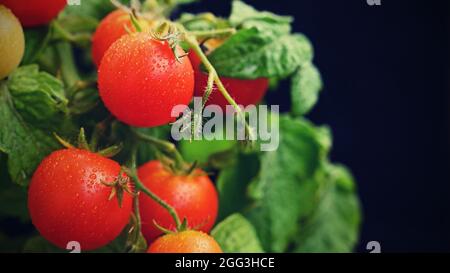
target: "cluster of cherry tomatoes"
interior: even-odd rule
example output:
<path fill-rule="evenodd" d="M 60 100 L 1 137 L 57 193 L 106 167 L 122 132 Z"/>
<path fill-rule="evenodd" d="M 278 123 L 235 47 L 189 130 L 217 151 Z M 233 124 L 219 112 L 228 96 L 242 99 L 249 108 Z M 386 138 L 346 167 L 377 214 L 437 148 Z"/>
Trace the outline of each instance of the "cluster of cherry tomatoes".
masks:
<path fill-rule="evenodd" d="M 105 246 L 117 237 L 129 222 L 133 209 L 133 196 L 129 191 L 124 191 L 120 202 L 110 196 L 113 191 L 118 191 L 115 186 L 133 188 L 132 181 L 122 172 L 119 163 L 87 150 L 71 148 L 55 151 L 42 161 L 34 174 L 29 188 L 28 205 L 33 223 L 44 238 L 64 249 L 69 241 L 79 241 L 82 250 L 92 250 Z M 179 217 L 188 221 L 189 227 L 196 229 L 177 232 L 175 223 L 169 212 L 154 200 L 142 193 L 139 194 L 139 211 L 142 223 L 141 230 L 149 245 L 148 252 L 221 252 L 220 248 L 213 238 L 206 234 L 213 227 L 218 211 L 218 197 L 213 183 L 205 173 L 198 169 L 190 174 L 178 175 L 167 169 L 158 161 L 151 161 L 138 168 L 138 177 L 146 187 L 175 209 Z M 155 224 L 173 232 L 163 236 L 163 232 Z M 116 183 L 119 179 L 126 184 Z"/>
<path fill-rule="evenodd" d="M 202 96 L 209 76 L 200 69 L 200 60 L 193 52 L 178 60 L 175 55 L 184 56 L 185 52 L 180 47 L 172 48 L 167 41 L 155 39 L 147 30 L 153 27 L 153 21 L 136 19 L 143 31 L 137 32 L 129 13 L 123 10 L 115 10 L 108 15 L 100 22 L 92 40 L 92 55 L 94 63 L 98 68 L 98 85 L 101 98 L 108 110 L 119 120 L 131 126 L 146 127 L 160 126 L 172 122 L 171 111 L 176 104 L 188 105 L 194 95 Z M 117 191 L 116 186 L 133 188 L 133 182 L 121 170 L 121 166 L 115 161 L 90 151 L 76 148 L 68 148 L 53 152 L 41 162 L 32 178 L 29 188 L 28 205 L 32 221 L 43 237 L 63 249 L 69 241 L 78 241 L 83 251 L 96 249 L 108 244 L 118 236 L 129 222 L 133 211 L 133 195 L 127 190 L 118 203 L 112 196 L 112 191 Z M 218 196 L 214 185 L 206 173 L 198 168 L 188 174 L 174 173 L 158 161 L 151 161 L 138 168 L 138 177 L 146 187 L 175 209 L 181 219 L 186 219 L 190 229 L 177 232 L 174 220 L 166 209 L 148 196 L 141 193 L 138 198 L 142 232 L 149 245 L 148 252 L 221 252 L 220 246 L 207 234 L 214 225 L 218 210 Z M 32 27 L 48 24 L 66 6 L 66 0 L 43 1 L 35 0 L 0 0 L 0 54 L 2 58 L 0 69 L 0 79 L 4 78 L 19 65 L 24 52 L 25 41 L 22 27 Z M 221 81 L 238 104 L 247 105 L 259 102 L 267 91 L 268 79 L 248 80 L 225 78 Z M 214 92 L 208 103 L 225 107 L 228 103 L 219 92 Z M 159 226 L 174 232 L 164 235 Z"/>

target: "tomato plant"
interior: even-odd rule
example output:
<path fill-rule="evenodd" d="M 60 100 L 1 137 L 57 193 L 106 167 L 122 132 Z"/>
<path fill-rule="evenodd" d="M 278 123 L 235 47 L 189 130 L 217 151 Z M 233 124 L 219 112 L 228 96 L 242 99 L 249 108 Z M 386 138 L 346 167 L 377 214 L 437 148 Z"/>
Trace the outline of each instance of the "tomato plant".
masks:
<path fill-rule="evenodd" d="M 153 127 L 167 124 L 175 120 L 171 115 L 172 108 L 177 105 L 187 105 L 191 100 L 193 95 L 194 77 L 192 66 L 188 58 L 182 58 L 178 62 L 168 42 L 155 40 L 150 34 L 142 33 L 124 36 L 113 44 L 107 51 L 100 65 L 98 79 L 101 98 L 111 113 L 120 120 L 130 125 L 142 127 Z M 184 55 L 183 50 L 177 46 L 175 54 Z"/>
<path fill-rule="evenodd" d="M 92 38 L 92 54 L 93 60 L 97 67 L 99 67 L 104 54 L 111 45 L 120 38 L 124 35 L 129 33 L 126 31 L 136 32 L 135 26 L 131 23 L 130 14 L 123 10 L 118 9 L 108 14 L 102 21 L 101 21 L 96 30 Z M 146 20 L 141 19 L 137 21 L 144 31 L 150 29 L 150 22 Z"/>
<path fill-rule="evenodd" d="M 18 17 L 23 26 L 27 27 L 31 27 L 48 24 L 52 19 L 56 17 L 59 13 L 67 4 L 67 0 L 0 0 L 0 4 L 2 4 L 6 6 L 12 10 L 14 14 Z"/>
<path fill-rule="evenodd" d="M 25 43 L 23 30 L 19 22 L 9 9 L 5 8 L 4 6 L 0 5 L 0 25 L 2 26 L 0 29 L 0 56 L 1 60 L 0 67 L 0 80 L 10 74 L 19 64 L 23 56 Z"/>
<path fill-rule="evenodd" d="M 19 20 L 4 6 L 0 9 L 0 251 L 29 252 L 66 251 L 67 242 L 80 242 L 81 251 L 122 252 L 348 252 L 357 244 L 360 220 L 360 208 L 353 177 L 345 167 L 332 163 L 329 157 L 332 141 L 330 129 L 313 125 L 305 116 L 318 100 L 322 84 L 319 69 L 314 65 L 312 44 L 304 34 L 292 32 L 292 18 L 258 10 L 240 1 L 233 1 L 230 17 L 218 17 L 209 12 L 197 14 L 183 12 L 182 6 L 191 0 L 151 1 L 122 1 L 92 0 L 64 8 L 66 1 L 0 0 L 15 13 Z M 226 118 L 243 118 L 244 138 L 219 140 L 226 136 L 236 137 L 238 132 L 216 123 L 210 132 L 197 127 L 202 122 L 187 124 L 177 132 L 177 125 L 189 120 L 191 116 L 173 117 L 172 112 L 177 104 L 188 108 L 194 95 L 204 97 L 195 116 L 208 125 L 215 118 L 204 115 L 204 105 L 232 106 L 235 111 Z M 291 81 L 286 91 L 291 97 L 285 113 L 268 112 L 258 118 L 256 128 L 238 105 L 263 103 L 268 86 L 268 79 Z M 17 236 L 9 236 L 12 228 L 5 229 L 2 224 L 10 220 L 17 228 Z M 268 138 L 278 145 L 268 153 L 262 146 Z M 193 128 L 179 143 L 176 133 Z M 260 128 L 270 121 L 271 134 L 265 134 Z M 23 31 L 19 21 L 25 26 L 49 25 Z M 77 139 L 79 144 L 76 148 L 66 140 Z"/>
<path fill-rule="evenodd" d="M 149 246 L 147 253 L 222 253 L 222 250 L 217 242 L 210 236 L 202 232 L 189 230 L 165 235 L 159 238 Z"/>
<path fill-rule="evenodd" d="M 54 152 L 43 160 L 32 177 L 28 193 L 28 206 L 32 222 L 43 237 L 61 248 L 65 248 L 69 241 L 78 241 L 84 250 L 96 249 L 105 245 L 117 237 L 128 222 L 130 217 L 132 201 L 131 195 L 125 193 L 120 203 L 116 200 L 110 198 L 113 188 L 103 183 L 112 183 L 119 178 L 120 167 L 118 163 L 89 151 L 77 149 L 62 149 Z M 120 179 L 127 179 L 125 175 Z"/>
<path fill-rule="evenodd" d="M 218 197 L 214 185 L 207 175 L 199 169 L 194 170 L 189 174 L 184 174 L 178 175 L 165 168 L 161 162 L 157 161 L 151 161 L 139 167 L 138 174 L 145 186 L 174 208 L 181 219 L 187 219 L 189 226 L 205 232 L 209 232 L 214 224 L 217 216 L 218 208 Z M 163 227 L 172 230 L 176 227 L 174 222 L 170 215 L 165 209 L 152 199 L 145 195 L 140 195 L 139 203 L 142 222 L 142 232 L 149 243 L 162 233 L 154 224 L 154 222 Z"/>

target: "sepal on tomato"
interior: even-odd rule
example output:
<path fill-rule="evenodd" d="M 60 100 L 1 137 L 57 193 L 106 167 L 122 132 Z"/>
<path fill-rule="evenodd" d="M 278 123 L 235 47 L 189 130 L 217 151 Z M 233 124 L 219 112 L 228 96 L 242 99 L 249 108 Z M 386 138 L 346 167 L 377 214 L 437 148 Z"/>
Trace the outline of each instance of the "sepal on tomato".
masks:
<path fill-rule="evenodd" d="M 121 169 L 118 176 L 114 181 L 110 183 L 103 181 L 100 182 L 104 185 L 112 188 L 108 200 L 112 200 L 116 195 L 117 197 L 118 202 L 120 209 L 122 206 L 123 198 L 124 192 L 125 192 L 133 196 L 135 196 L 135 195 L 131 190 L 129 187 L 130 180 L 128 176 L 124 176 L 124 171 Z"/>
<path fill-rule="evenodd" d="M 54 136 L 60 144 L 66 148 L 73 149 L 77 148 L 83 150 L 85 150 L 96 153 L 104 157 L 108 158 L 113 157 L 119 153 L 120 153 L 123 148 L 123 144 L 121 143 L 107 147 L 103 149 L 99 150 L 97 150 L 97 142 L 93 142 L 90 146 L 85 135 L 85 131 L 83 127 L 82 127 L 79 132 L 77 142 L 77 146 L 72 145 L 70 142 L 64 139 L 57 134 L 53 133 Z"/>

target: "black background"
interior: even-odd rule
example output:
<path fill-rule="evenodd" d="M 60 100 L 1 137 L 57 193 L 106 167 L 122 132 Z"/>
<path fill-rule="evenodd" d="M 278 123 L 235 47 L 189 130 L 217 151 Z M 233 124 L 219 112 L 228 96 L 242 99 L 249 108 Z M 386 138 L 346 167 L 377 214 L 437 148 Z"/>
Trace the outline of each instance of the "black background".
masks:
<path fill-rule="evenodd" d="M 349 165 L 357 180 L 364 213 L 361 242 L 357 250 L 363 252 L 368 241 L 375 240 L 381 242 L 382 252 L 411 252 L 450 251 L 450 233 L 449 118 L 448 106 L 449 54 L 449 4 L 445 1 L 381 0 L 381 6 L 369 6 L 365 0 L 245 0 L 258 9 L 269 10 L 279 14 L 293 15 L 296 19 L 294 29 L 307 35 L 315 46 L 315 62 L 321 71 L 325 84 L 319 103 L 308 117 L 318 124 L 328 124 L 334 132 L 334 146 L 331 159 Z M 228 15 L 231 2 L 224 0 L 204 0 L 183 10 L 195 12 L 209 10 L 217 14 Z M 269 103 L 288 106 L 288 92 L 278 92 L 269 96 Z M 289 90 L 287 84 L 281 88 Z"/>

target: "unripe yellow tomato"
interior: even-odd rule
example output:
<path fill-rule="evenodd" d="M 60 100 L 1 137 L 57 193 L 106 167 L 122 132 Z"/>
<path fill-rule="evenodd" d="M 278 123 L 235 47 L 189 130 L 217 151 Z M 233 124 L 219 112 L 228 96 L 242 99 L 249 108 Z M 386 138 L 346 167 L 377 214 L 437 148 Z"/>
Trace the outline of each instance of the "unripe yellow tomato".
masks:
<path fill-rule="evenodd" d="M 15 16 L 9 9 L 2 5 L 0 5 L 0 80 L 7 76 L 18 66 L 22 59 L 24 52 L 25 45 L 25 41 L 23 29 L 19 21 Z"/>

